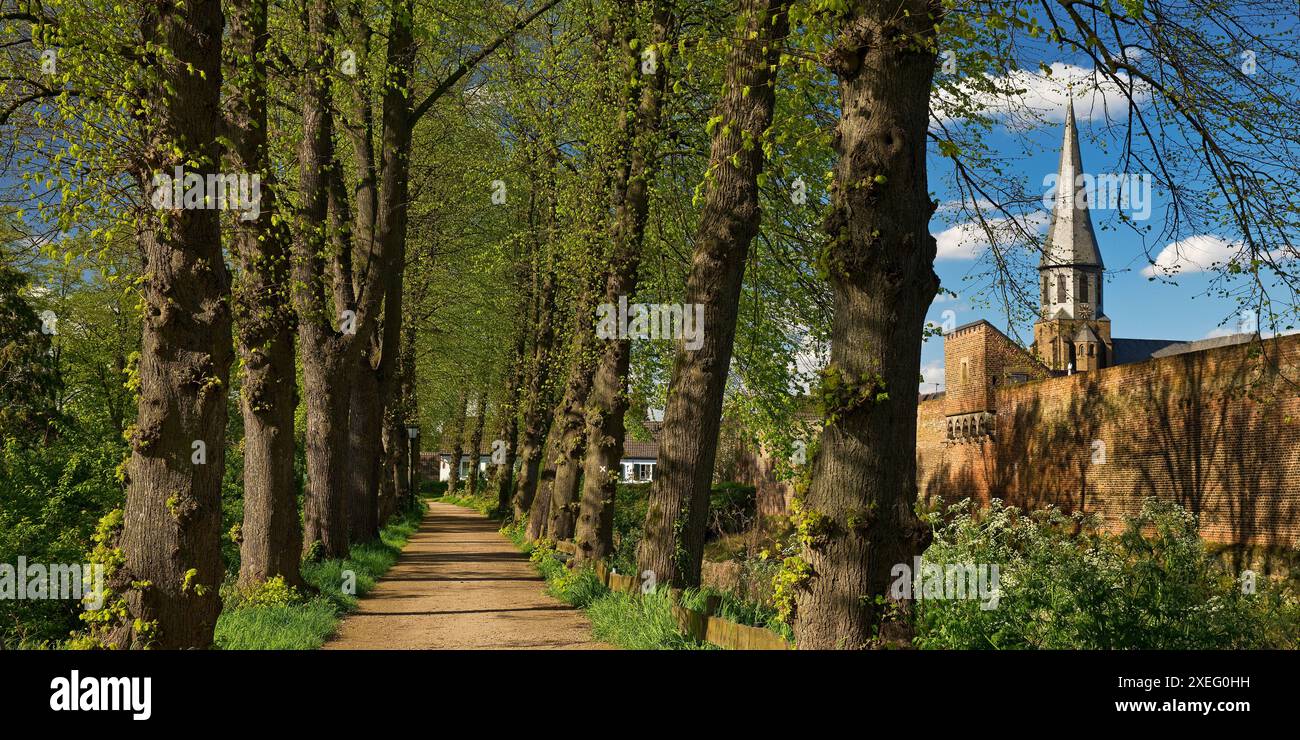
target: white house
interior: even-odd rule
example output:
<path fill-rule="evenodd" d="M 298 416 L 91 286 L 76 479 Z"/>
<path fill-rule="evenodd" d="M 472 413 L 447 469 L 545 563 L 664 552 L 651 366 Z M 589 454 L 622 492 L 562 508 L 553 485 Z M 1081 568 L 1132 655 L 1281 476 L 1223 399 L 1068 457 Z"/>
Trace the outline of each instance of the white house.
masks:
<path fill-rule="evenodd" d="M 624 446 L 624 455 L 620 461 L 620 481 L 624 483 L 647 483 L 653 481 L 657 464 L 658 442 L 649 442 L 627 441 Z M 452 451 L 441 451 L 436 453 L 425 453 L 421 454 L 422 466 L 427 474 L 431 471 L 433 460 L 438 460 L 438 481 L 446 481 L 450 479 Z M 493 465 L 490 452 L 481 452 L 478 461 L 480 476 L 484 478 L 490 476 Z M 472 461 L 472 454 L 463 454 L 459 463 L 458 480 L 467 479 Z"/>

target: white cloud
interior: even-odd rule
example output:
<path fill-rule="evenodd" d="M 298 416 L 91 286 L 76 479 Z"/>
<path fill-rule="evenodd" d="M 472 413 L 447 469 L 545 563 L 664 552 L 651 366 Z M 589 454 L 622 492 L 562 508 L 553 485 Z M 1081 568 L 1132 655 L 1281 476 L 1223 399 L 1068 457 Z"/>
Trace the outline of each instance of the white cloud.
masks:
<path fill-rule="evenodd" d="M 937 253 L 936 260 L 959 260 L 974 259 L 991 246 L 989 234 L 981 224 L 975 221 L 967 221 L 953 226 L 935 234 L 937 245 Z M 1001 244 L 1015 239 L 1018 231 L 1015 221 L 1009 218 L 991 218 L 986 220 L 989 227 Z M 1051 218 L 1047 212 L 1039 211 L 1030 214 L 1021 219 L 1020 225 L 1029 230 L 1042 232 Z"/>
<path fill-rule="evenodd" d="M 922 381 L 919 386 L 919 392 L 924 393 L 935 392 L 936 384 L 939 390 L 943 390 L 946 380 L 946 372 L 943 360 L 937 360 L 923 365 L 921 369 Z"/>
<path fill-rule="evenodd" d="M 1153 264 L 1142 269 L 1142 274 L 1147 277 L 1185 273 L 1207 272 L 1235 257 L 1240 253 L 1242 246 L 1241 242 L 1230 242 L 1220 237 L 1212 235 L 1197 235 L 1185 239 L 1173 242 L 1164 247 L 1157 256 Z"/>
<path fill-rule="evenodd" d="M 1240 327 L 1230 324 L 1231 325 L 1217 327 L 1213 329 L 1204 336 L 1203 339 L 1210 339 L 1238 334 Z"/>
<path fill-rule="evenodd" d="M 1081 120 L 1121 116 L 1130 105 L 1127 90 L 1130 78 L 1122 73 L 1117 74 L 1122 85 L 1093 70 L 1061 62 L 1050 64 L 1050 75 L 1038 71 L 1018 70 L 1002 77 L 989 79 L 996 92 L 976 88 L 967 81 L 959 86 L 963 95 L 986 114 L 998 118 L 1013 118 L 1028 113 L 1048 121 L 1061 122 L 1065 121 L 1067 102 L 1073 93 L 1076 117 Z M 941 121 L 955 117 L 956 101 L 951 93 L 939 89 L 933 97 L 933 115 Z M 1132 83 L 1132 98 L 1141 107 L 1150 99 L 1150 88 L 1140 80 Z"/>

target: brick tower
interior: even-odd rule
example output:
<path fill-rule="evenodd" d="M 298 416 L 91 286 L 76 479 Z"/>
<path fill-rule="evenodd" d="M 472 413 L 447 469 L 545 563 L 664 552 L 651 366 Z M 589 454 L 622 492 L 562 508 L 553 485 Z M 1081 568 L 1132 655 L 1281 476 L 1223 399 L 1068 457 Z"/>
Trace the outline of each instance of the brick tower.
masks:
<path fill-rule="evenodd" d="M 1113 353 L 1109 319 L 1104 315 L 1102 299 L 1104 267 L 1091 221 L 1086 195 L 1075 114 L 1071 100 L 1068 109 L 1054 207 L 1040 265 L 1040 316 L 1034 327 L 1034 349 L 1041 361 L 1054 371 L 1087 371 L 1110 366 Z"/>

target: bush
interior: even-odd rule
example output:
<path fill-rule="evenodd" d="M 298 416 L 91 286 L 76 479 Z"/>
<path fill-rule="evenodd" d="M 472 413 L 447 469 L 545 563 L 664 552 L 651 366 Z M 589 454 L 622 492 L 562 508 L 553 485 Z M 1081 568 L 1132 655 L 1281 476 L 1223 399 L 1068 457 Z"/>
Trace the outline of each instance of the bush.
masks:
<path fill-rule="evenodd" d="M 1175 504 L 1148 499 L 1120 536 L 1098 535 L 1096 520 L 1079 516 L 1069 517 L 1053 509 L 1026 514 L 997 500 L 977 517 L 967 501 L 948 509 L 949 523 L 936 529 L 934 542 L 924 555 L 927 562 L 939 564 L 998 564 L 998 606 L 982 610 L 980 600 L 915 600 L 916 645 L 925 648 L 1165 649 L 1296 648 L 1300 639 L 1300 607 L 1287 586 L 1259 579 L 1256 593 L 1247 595 L 1234 575 L 1223 571 L 1199 538 L 1195 518 Z"/>
<path fill-rule="evenodd" d="M 122 504 L 124 492 L 114 473 L 126 454 L 126 445 L 119 439 L 102 440 L 67 427 L 59 427 L 57 436 L 47 446 L 28 447 L 9 437 L 0 448 L 0 562 L 15 565 L 18 557 L 23 555 L 29 563 L 87 564 L 89 543 L 101 516 Z M 70 632 L 80 627 L 81 604 L 75 600 L 26 600 L 0 599 L 0 647 L 35 647 L 56 645 L 68 638 Z"/>
<path fill-rule="evenodd" d="M 713 487 L 710 497 L 709 530 L 715 534 L 722 534 L 739 532 L 749 529 L 754 523 L 757 509 L 755 487 L 732 482 L 726 482 Z"/>
<path fill-rule="evenodd" d="M 609 559 L 610 566 L 621 572 L 632 573 L 637 572 L 637 562 L 636 551 L 643 534 L 644 523 L 647 511 L 650 486 L 643 484 L 617 484 L 616 493 L 612 542 L 614 550 Z"/>

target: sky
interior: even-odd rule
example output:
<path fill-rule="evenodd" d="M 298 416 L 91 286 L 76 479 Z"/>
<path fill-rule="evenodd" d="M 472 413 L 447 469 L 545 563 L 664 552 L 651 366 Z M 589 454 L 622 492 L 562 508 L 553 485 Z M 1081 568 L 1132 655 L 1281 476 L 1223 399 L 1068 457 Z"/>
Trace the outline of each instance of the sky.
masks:
<path fill-rule="evenodd" d="M 1093 226 L 1106 268 L 1104 306 L 1114 337 L 1192 340 L 1238 332 L 1240 319 L 1235 301 L 1207 293 L 1212 277 L 1205 269 L 1234 250 L 1231 239 L 1221 234 L 1195 234 L 1174 243 L 1152 241 L 1144 246 L 1142 236 L 1125 227 L 1113 228 L 1113 212 L 1093 212 Z M 941 206 L 930 226 L 940 248 L 935 268 L 944 288 L 958 293 L 956 298 L 941 292 L 926 315 L 934 325 L 960 326 L 983 318 L 1015 338 L 1014 328 L 1022 340 L 1032 340 L 1032 319 L 1010 326 L 1006 315 L 987 292 L 988 279 L 977 278 L 990 264 L 980 258 L 989 250 L 968 222 L 955 221 Z M 1046 121 L 1031 132 L 1014 132 L 999 124 L 987 139 L 989 147 L 1002 153 L 1021 152 L 1027 139 L 1038 151 L 1016 159 L 1007 176 L 1018 178 L 1031 190 L 1045 190 L 1044 178 L 1058 171 L 1068 97 L 1062 84 L 1028 76 L 1021 82 L 1029 89 L 1026 100 Z M 1106 110 L 1114 118 L 1123 108 L 1118 95 L 1105 90 L 1075 98 L 1083 169 L 1093 176 L 1112 173 L 1117 157 L 1104 150 Z M 931 337 L 923 344 L 921 393 L 943 389 L 943 338 Z M 934 155 L 930 160 L 932 187 L 941 204 L 960 196 L 935 184 L 951 165 Z M 1164 217 L 1164 200 L 1153 182 L 1150 222 L 1158 232 Z M 1148 251 L 1163 268 L 1177 265 L 1176 285 L 1164 280 L 1149 280 L 1154 271 Z M 1054 64 L 1057 80 L 1092 73 L 1081 68 Z M 1045 209 L 1029 222 L 1045 234 L 1049 219 Z M 1036 296 L 1038 288 L 1032 284 L 1028 289 Z"/>

